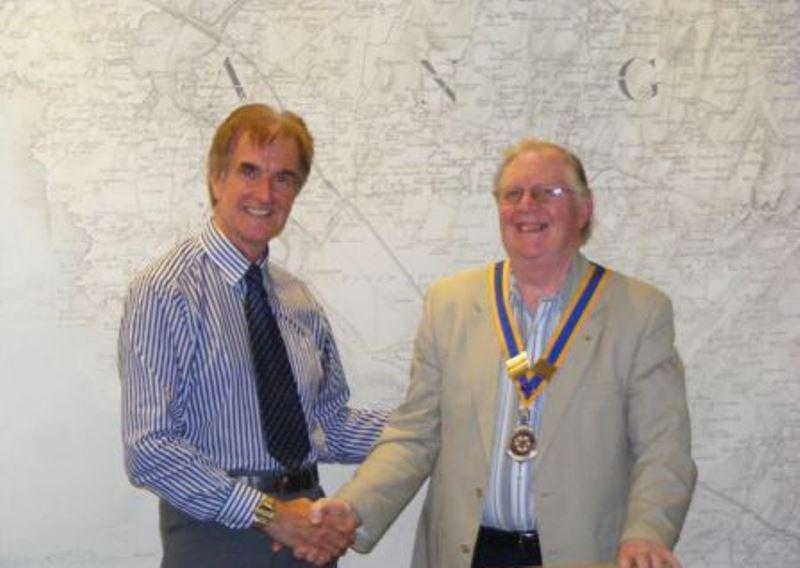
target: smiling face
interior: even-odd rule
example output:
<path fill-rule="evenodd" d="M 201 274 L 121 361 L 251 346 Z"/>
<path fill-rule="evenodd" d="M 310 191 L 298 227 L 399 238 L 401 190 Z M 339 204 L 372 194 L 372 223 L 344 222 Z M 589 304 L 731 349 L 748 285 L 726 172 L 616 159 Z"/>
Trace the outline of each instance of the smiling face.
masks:
<path fill-rule="evenodd" d="M 278 138 L 263 146 L 255 145 L 248 134 L 243 134 L 237 141 L 226 170 L 210 180 L 212 194 L 215 201 L 213 218 L 216 225 L 251 262 L 257 262 L 264 255 L 269 241 L 280 233 L 287 222 L 292 206 L 300 187 L 300 161 L 297 143 L 292 139 Z"/>
<path fill-rule="evenodd" d="M 593 205 L 591 196 L 579 196 L 573 191 L 566 191 L 562 197 L 550 199 L 543 203 L 534 198 L 529 188 L 558 186 L 568 188 L 577 188 L 575 175 L 560 152 L 552 149 L 521 152 L 508 164 L 500 177 L 498 185 L 498 209 L 502 241 L 512 264 L 535 266 L 545 268 L 564 265 L 570 261 L 581 245 L 581 230 L 590 221 Z M 517 204 L 503 203 L 502 194 L 512 188 L 524 189 L 524 194 Z"/>

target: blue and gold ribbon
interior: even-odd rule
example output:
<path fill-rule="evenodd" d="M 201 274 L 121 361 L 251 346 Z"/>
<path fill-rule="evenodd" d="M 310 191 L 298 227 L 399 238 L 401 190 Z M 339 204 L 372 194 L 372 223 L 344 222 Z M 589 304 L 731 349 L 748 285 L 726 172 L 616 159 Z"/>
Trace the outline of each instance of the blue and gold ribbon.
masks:
<path fill-rule="evenodd" d="M 580 282 L 549 341 L 544 355 L 531 367 L 525 348 L 525 344 L 510 305 L 510 263 L 506 260 L 490 265 L 489 276 L 490 282 L 489 287 L 498 337 L 506 357 L 506 368 L 519 393 L 521 404 L 528 409 L 566 358 L 576 333 L 580 329 L 593 308 L 607 279 L 608 270 L 597 264 L 593 263 Z"/>

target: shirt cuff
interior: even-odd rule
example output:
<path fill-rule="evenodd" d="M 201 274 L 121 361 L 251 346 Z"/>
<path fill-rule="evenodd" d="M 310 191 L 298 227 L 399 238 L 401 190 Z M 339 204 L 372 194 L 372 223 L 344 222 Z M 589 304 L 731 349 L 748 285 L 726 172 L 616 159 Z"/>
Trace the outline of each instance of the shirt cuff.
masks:
<path fill-rule="evenodd" d="M 255 518 L 255 509 L 262 498 L 262 494 L 258 490 L 240 482 L 235 482 L 230 495 L 226 502 L 223 506 L 215 520 L 219 523 L 231 529 L 241 529 L 248 528 L 252 525 Z"/>

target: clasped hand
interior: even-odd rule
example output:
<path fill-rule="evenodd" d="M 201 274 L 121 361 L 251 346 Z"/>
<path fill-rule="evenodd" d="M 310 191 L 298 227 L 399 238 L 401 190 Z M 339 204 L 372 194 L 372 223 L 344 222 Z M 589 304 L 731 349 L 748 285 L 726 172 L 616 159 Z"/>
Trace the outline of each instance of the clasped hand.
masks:
<path fill-rule="evenodd" d="M 266 531 L 274 540 L 273 551 L 277 552 L 285 546 L 292 549 L 295 558 L 320 566 L 327 564 L 332 560 L 343 555 L 354 541 L 356 528 L 361 524 L 357 515 L 347 502 L 331 498 L 323 498 L 313 502 L 306 498 L 276 502 L 276 512 L 273 521 L 266 527 Z"/>

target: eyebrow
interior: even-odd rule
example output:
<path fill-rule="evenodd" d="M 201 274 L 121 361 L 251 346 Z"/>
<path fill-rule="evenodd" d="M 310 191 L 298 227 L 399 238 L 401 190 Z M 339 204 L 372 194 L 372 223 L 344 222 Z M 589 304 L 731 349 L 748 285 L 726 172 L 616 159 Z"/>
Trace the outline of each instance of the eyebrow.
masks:
<path fill-rule="evenodd" d="M 264 171 L 264 169 L 259 165 L 249 161 L 243 160 L 237 164 L 236 171 L 245 174 L 254 174 L 255 176 L 260 178 Z M 301 177 L 298 171 L 287 168 L 285 168 L 268 175 L 273 176 L 278 176 L 291 177 L 293 181 L 299 184 Z"/>
<path fill-rule="evenodd" d="M 525 190 L 536 188 L 553 188 L 560 187 L 564 189 L 571 189 L 571 184 L 564 182 L 558 182 L 556 183 L 539 183 L 531 185 L 513 184 L 505 186 L 500 187 L 499 191 L 516 189 Z"/>
<path fill-rule="evenodd" d="M 242 161 L 237 164 L 236 169 L 240 171 L 247 170 L 254 170 L 259 171 L 262 169 L 257 164 L 247 161 Z"/>

